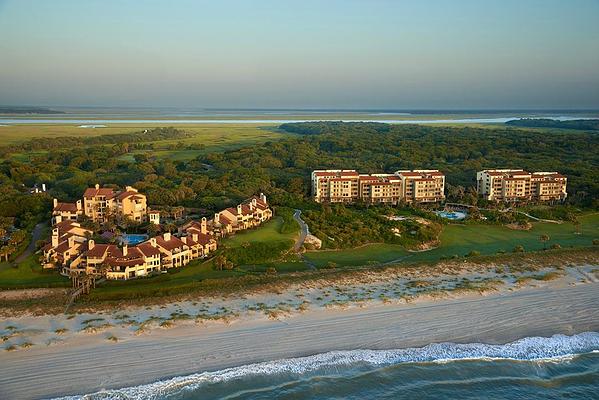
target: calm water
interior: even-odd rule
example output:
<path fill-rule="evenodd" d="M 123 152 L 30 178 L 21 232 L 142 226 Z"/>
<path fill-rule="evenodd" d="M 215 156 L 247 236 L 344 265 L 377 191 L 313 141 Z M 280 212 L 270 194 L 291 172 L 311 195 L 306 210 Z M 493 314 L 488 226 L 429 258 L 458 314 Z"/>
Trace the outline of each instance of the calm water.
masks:
<path fill-rule="evenodd" d="M 80 125 L 81 128 L 102 128 L 104 124 L 222 124 L 276 124 L 304 122 L 322 120 L 321 118 L 301 119 L 225 119 L 142 119 L 135 118 L 123 119 L 105 119 L 101 118 L 93 119 L 78 119 L 54 118 L 50 119 L 38 118 L 4 118 L 0 117 L 0 122 L 4 127 L 8 127 L 12 124 L 61 124 L 59 125 L 71 124 Z M 515 116 L 490 118 L 464 118 L 424 119 L 370 119 L 354 118 L 350 117 L 346 118 L 333 118 L 346 122 L 374 122 L 394 124 L 420 124 L 459 123 L 466 124 L 471 123 L 475 124 L 482 123 L 504 123 L 511 120 L 529 117 L 528 115 L 513 115 Z M 580 117 L 543 115 L 535 118 L 550 118 L 562 121 L 580 119 Z M 584 117 L 587 119 L 597 119 L 592 117 Z"/>
<path fill-rule="evenodd" d="M 528 338 L 504 345 L 462 344 L 435 344 L 417 349 L 374 351 L 367 350 L 326 353 L 308 357 L 275 361 L 180 377 L 145 385 L 84 396 L 74 396 L 69 399 L 299 399 L 488 399 L 599 399 L 599 333 L 590 332 L 572 336 L 557 335 L 550 338 Z"/>

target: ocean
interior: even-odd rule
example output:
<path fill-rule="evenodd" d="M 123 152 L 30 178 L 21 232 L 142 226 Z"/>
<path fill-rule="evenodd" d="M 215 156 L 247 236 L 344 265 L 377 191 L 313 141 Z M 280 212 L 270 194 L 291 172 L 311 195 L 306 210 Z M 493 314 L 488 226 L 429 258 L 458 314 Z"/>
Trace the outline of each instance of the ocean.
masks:
<path fill-rule="evenodd" d="M 64 397 L 60 400 L 154 399 L 158 400 L 233 399 L 565 399 L 599 399 L 599 332 L 587 332 L 571 336 L 557 335 L 549 338 L 531 337 L 503 345 L 438 343 L 419 348 L 388 350 L 362 350 L 329 352 L 305 357 L 272 361 L 172 378 L 144 385 L 77 396 Z"/>

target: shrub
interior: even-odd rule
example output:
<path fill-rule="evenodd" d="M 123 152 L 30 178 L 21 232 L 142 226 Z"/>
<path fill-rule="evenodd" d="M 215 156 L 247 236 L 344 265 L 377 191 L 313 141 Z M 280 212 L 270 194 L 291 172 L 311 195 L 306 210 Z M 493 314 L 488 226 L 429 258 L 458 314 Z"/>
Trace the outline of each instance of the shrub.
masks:
<path fill-rule="evenodd" d="M 514 253 L 521 253 L 525 251 L 523 246 L 522 245 L 518 245 L 514 247 L 513 252 Z"/>

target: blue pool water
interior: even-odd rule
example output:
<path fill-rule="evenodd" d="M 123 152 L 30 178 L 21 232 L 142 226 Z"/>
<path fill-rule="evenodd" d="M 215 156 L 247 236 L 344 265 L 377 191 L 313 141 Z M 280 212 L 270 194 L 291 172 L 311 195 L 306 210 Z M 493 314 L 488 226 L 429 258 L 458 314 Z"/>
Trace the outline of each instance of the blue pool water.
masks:
<path fill-rule="evenodd" d="M 120 236 L 120 240 L 121 244 L 134 245 L 138 244 L 148 239 L 148 235 L 142 234 L 123 234 Z"/>
<path fill-rule="evenodd" d="M 443 218 L 449 219 L 452 220 L 460 220 L 465 218 L 467 214 L 460 212 L 440 211 L 436 211 L 435 213 Z"/>

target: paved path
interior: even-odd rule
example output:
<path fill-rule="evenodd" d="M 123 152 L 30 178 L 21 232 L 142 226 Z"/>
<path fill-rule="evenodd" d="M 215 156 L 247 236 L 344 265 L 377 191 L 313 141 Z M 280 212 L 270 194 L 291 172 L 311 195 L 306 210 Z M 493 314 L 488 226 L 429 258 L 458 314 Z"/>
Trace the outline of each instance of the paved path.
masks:
<path fill-rule="evenodd" d="M 301 232 L 300 230 L 300 236 L 297 240 L 294 246 L 294 251 L 299 252 L 301 249 L 308 234 L 309 234 L 309 230 L 307 225 L 301 218 L 301 210 L 297 209 L 296 209 L 293 215 L 294 220 L 300 225 Z"/>
<path fill-rule="evenodd" d="M 18 256 L 15 260 L 15 264 L 18 264 L 24 261 L 28 257 L 35 251 L 36 242 L 41 239 L 43 229 L 46 225 L 46 223 L 38 223 L 33 229 L 31 241 L 25 251 Z"/>
<path fill-rule="evenodd" d="M 301 218 L 301 210 L 296 209 L 293 216 L 294 220 L 300 225 L 300 236 L 297 240 L 294 246 L 294 251 L 298 254 L 301 259 L 310 269 L 315 270 L 317 269 L 314 263 L 305 257 L 301 250 L 304 244 L 306 238 L 309 234 L 309 230 L 307 224 Z"/>

